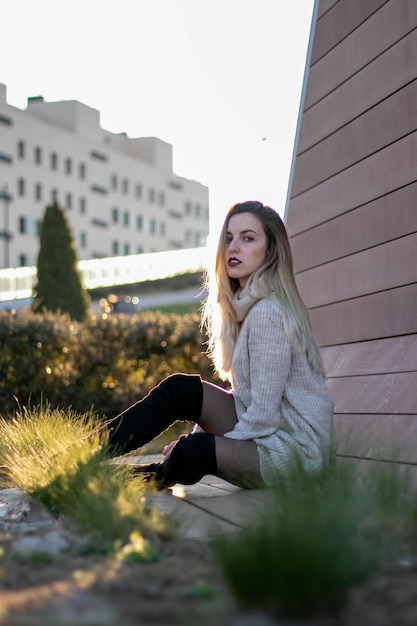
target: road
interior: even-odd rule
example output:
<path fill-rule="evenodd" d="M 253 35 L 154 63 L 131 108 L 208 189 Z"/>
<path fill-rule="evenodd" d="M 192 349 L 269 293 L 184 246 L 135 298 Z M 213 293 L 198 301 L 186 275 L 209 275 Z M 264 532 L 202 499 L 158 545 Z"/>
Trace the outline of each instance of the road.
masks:
<path fill-rule="evenodd" d="M 120 298 L 118 302 L 114 303 L 114 312 L 134 313 L 144 309 L 162 307 L 175 304 L 189 303 L 195 301 L 199 303 L 204 299 L 204 295 L 200 287 L 194 287 L 181 290 L 140 294 L 140 288 L 137 296 L 128 296 L 124 299 Z M 92 307 L 96 314 L 101 311 L 100 301 L 93 301 Z"/>

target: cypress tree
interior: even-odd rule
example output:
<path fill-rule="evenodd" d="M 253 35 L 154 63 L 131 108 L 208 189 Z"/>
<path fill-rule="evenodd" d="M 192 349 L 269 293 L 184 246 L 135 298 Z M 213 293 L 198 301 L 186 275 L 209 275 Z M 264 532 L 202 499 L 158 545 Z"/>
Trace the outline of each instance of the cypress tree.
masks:
<path fill-rule="evenodd" d="M 37 267 L 37 282 L 34 292 L 34 298 L 32 307 L 35 312 L 41 312 L 45 309 L 54 312 L 60 311 L 69 314 L 73 320 L 83 321 L 87 316 L 91 303 L 89 295 L 83 287 L 77 264 L 78 259 L 71 230 L 65 215 L 58 203 L 54 201 L 52 205 L 47 206 L 40 228 L 40 244 Z"/>

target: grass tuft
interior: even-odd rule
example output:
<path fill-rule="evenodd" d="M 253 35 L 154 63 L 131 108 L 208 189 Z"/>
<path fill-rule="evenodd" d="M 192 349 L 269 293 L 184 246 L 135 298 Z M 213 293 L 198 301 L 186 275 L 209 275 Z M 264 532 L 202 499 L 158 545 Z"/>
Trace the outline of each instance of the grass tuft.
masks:
<path fill-rule="evenodd" d="M 411 547 L 408 541 L 411 520 L 415 506 L 404 478 L 392 469 L 374 471 L 363 477 L 351 467 L 329 459 L 318 474 L 308 474 L 296 461 L 288 479 L 279 480 L 271 490 L 271 501 L 255 527 L 244 530 L 236 537 L 220 537 L 215 540 L 214 548 L 230 588 L 242 606 L 266 610 L 281 617 L 298 617 L 309 616 L 338 607 L 344 600 L 347 590 L 371 577 L 382 565 L 391 562 Z"/>
<path fill-rule="evenodd" d="M 122 544 L 129 543 L 133 532 L 155 539 L 167 531 L 166 524 L 160 513 L 146 506 L 146 493 L 149 489 L 142 479 L 133 476 L 131 467 L 111 462 L 107 451 L 105 431 L 99 431 L 93 413 L 79 414 L 72 411 L 62 411 L 45 405 L 32 408 L 23 408 L 10 420 L 0 419 L 0 485 L 20 488 L 46 507 L 55 515 L 63 515 L 72 520 L 80 531 L 87 533 L 89 550 L 96 550 L 107 553 L 119 550 Z"/>

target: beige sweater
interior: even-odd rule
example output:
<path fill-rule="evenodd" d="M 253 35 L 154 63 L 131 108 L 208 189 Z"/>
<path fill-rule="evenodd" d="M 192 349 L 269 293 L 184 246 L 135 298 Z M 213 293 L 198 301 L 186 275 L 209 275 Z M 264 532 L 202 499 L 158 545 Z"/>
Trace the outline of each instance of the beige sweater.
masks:
<path fill-rule="evenodd" d="M 332 422 L 333 404 L 323 377 L 312 371 L 296 339 L 289 340 L 284 329 L 280 307 L 272 301 L 258 298 L 243 290 L 235 295 L 235 305 L 238 321 L 242 323 L 233 356 L 232 369 L 232 392 L 234 397 L 238 421 L 233 430 L 224 435 L 230 438 L 248 440 L 254 440 L 258 445 L 262 475 L 268 483 L 277 469 L 286 473 L 294 449 L 300 453 L 307 470 L 314 470 L 321 466 L 323 449 L 331 448 L 333 437 L 333 426 Z"/>

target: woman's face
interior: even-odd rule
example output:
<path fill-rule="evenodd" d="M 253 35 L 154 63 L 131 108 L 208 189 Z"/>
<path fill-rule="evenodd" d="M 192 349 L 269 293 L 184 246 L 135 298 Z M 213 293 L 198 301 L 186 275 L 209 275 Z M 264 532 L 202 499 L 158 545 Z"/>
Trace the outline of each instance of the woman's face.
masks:
<path fill-rule="evenodd" d="M 262 224 L 259 219 L 252 214 L 246 212 L 234 215 L 229 219 L 227 230 L 225 252 L 225 260 L 228 276 L 238 280 L 241 288 L 244 288 L 249 278 L 263 263 L 265 259 L 267 248 L 267 239 Z"/>

